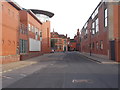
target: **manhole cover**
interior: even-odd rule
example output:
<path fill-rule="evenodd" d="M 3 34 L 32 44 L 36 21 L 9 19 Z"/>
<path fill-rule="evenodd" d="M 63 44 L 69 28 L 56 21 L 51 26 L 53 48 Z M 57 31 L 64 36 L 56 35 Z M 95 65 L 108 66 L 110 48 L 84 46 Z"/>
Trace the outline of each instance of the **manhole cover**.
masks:
<path fill-rule="evenodd" d="M 73 79 L 75 80 L 72 80 L 72 83 L 92 83 L 94 81 L 90 80 L 82 79 L 84 80 Z"/>

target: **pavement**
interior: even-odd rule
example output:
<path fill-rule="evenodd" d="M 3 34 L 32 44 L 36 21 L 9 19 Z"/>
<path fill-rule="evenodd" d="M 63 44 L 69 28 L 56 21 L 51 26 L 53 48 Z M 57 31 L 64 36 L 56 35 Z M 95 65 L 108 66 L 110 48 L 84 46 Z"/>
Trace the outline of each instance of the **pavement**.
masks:
<path fill-rule="evenodd" d="M 9 72 L 3 73 L 2 79 L 3 83 L 2 81 L 3 88 L 118 88 L 118 65 L 116 64 L 107 64 L 99 63 L 84 56 L 77 52 L 68 52 L 62 53 L 54 53 L 41 56 L 35 59 L 38 59 L 36 64 L 34 64 L 15 70 Z"/>
<path fill-rule="evenodd" d="M 33 58 L 22 61 L 15 62 L 7 64 L 3 64 L 2 67 L 2 72 L 0 72 L 0 73 L 4 73 L 9 72 L 16 69 L 22 68 L 26 66 L 33 65 L 31 64 L 36 64 L 38 60 L 36 59 L 39 57 L 34 57 L 36 58 Z"/>
<path fill-rule="evenodd" d="M 2 68 L 2 70 L 0 70 L 0 74 L 3 73 L 9 72 L 14 70 L 19 69 L 24 67 L 29 66 L 33 64 L 35 64 L 39 62 L 45 60 L 43 61 L 47 60 L 51 60 L 48 58 L 44 58 L 44 57 L 49 55 L 50 57 L 51 54 L 52 53 L 48 54 L 45 54 L 41 56 L 39 56 L 32 58 L 21 61 L 11 63 L 0 65 L 0 68 Z M 57 52 L 56 54 L 58 54 Z M 59 55 L 60 55 L 60 54 L 59 53 Z"/>
<path fill-rule="evenodd" d="M 90 59 L 99 63 L 106 64 L 120 64 L 120 63 L 112 60 L 107 59 L 100 57 L 98 57 L 93 55 L 89 56 L 91 55 L 88 53 L 83 53 L 77 52 L 84 56 Z"/>

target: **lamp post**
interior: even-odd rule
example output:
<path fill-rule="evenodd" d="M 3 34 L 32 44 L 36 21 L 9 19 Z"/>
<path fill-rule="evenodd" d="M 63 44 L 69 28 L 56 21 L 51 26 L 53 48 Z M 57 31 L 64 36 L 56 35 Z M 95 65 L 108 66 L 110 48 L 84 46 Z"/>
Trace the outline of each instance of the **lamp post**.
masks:
<path fill-rule="evenodd" d="M 91 36 L 92 30 L 90 28 L 90 56 L 92 56 L 91 47 Z"/>

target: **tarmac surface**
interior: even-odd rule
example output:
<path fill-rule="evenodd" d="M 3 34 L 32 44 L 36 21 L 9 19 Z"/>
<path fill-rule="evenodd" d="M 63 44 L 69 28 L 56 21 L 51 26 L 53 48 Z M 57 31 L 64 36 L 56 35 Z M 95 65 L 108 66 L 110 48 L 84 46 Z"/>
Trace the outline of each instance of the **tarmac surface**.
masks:
<path fill-rule="evenodd" d="M 77 52 L 61 52 L 57 53 L 48 54 L 35 58 L 34 58 L 29 62 L 35 62 L 37 63 L 31 64 L 30 64 L 27 66 L 9 71 L 2 74 L 2 84 L 3 88 L 118 88 L 118 68 L 118 64 L 112 63 L 113 64 L 107 63 L 103 63 L 97 62 L 84 56 Z M 28 59 L 27 61 L 28 63 L 29 61 Z"/>

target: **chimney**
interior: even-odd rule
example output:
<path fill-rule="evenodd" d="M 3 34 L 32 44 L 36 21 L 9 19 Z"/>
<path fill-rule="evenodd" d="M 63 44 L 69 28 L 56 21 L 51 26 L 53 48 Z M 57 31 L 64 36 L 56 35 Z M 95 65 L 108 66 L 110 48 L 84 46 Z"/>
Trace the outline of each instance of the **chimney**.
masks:
<path fill-rule="evenodd" d="M 66 36 L 67 38 L 67 33 Z"/>

